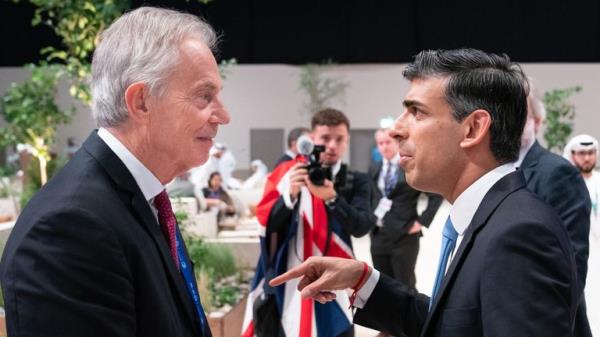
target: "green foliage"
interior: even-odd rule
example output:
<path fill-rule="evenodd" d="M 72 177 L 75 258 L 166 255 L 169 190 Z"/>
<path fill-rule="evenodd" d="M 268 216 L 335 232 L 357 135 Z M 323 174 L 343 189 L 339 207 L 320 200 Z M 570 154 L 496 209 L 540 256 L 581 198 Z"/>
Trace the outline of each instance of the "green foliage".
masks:
<path fill-rule="evenodd" d="M 572 131 L 573 121 L 575 114 L 575 106 L 567 99 L 572 95 L 581 91 L 583 89 L 579 86 L 575 86 L 563 89 L 555 89 L 545 93 L 543 98 L 543 102 L 546 110 L 546 129 L 544 133 L 544 139 L 547 141 L 547 149 L 556 151 L 560 153 L 564 147 Z"/>
<path fill-rule="evenodd" d="M 221 307 L 227 304 L 231 305 L 236 303 L 239 297 L 240 290 L 236 286 L 232 285 L 222 285 L 218 290 L 214 292 L 213 301 L 213 305 L 216 307 Z"/>
<path fill-rule="evenodd" d="M 48 148 L 53 144 L 56 129 L 58 125 L 70 122 L 74 109 L 63 110 L 58 107 L 55 102 L 56 85 L 63 73 L 62 67 L 58 65 L 43 65 L 39 66 L 29 65 L 32 74 L 31 78 L 20 84 L 14 83 L 7 90 L 0 103 L 0 114 L 9 125 L 0 129 L 0 146 L 13 145 L 18 143 L 29 144 L 36 150 L 41 152 L 39 154 L 49 160 Z"/>
<path fill-rule="evenodd" d="M 208 268 L 213 270 L 217 278 L 220 278 L 235 275 L 238 269 L 236 264 L 235 259 L 231 251 L 227 246 L 219 244 L 209 244 L 207 260 L 204 265 Z"/>
<path fill-rule="evenodd" d="M 222 60 L 219 65 L 219 70 L 222 80 L 224 80 L 229 76 L 232 71 L 233 65 L 234 67 L 237 63 L 237 59 L 236 58 L 232 58 L 228 60 Z"/>
<path fill-rule="evenodd" d="M 325 77 L 324 72 L 335 63 L 330 60 L 322 64 L 308 64 L 303 66 L 300 71 L 300 88 L 305 92 L 307 99 L 305 106 L 306 110 L 311 114 L 332 105 L 335 100 L 339 103 L 344 103 L 345 91 L 350 84 L 338 78 Z"/>
<path fill-rule="evenodd" d="M 57 106 L 55 102 L 56 86 L 59 80 L 64 75 L 63 66 L 57 65 L 29 65 L 32 74 L 31 78 L 20 84 L 13 83 L 2 98 L 0 102 L 0 115 L 7 122 L 7 126 L 0 128 L 0 146 L 13 145 L 19 143 L 30 145 L 34 156 L 38 159 L 42 185 L 47 181 L 46 169 L 47 163 L 51 158 L 49 151 L 54 141 L 56 129 L 58 125 L 70 122 L 75 108 L 63 110 Z"/>
<path fill-rule="evenodd" d="M 23 208 L 42 186 L 41 178 L 39 168 L 39 159 L 35 157 L 32 157 L 24 173 L 25 177 L 25 184 L 23 185 L 23 189 L 20 200 L 21 209 Z M 50 178 L 62 168 L 67 163 L 67 159 L 63 157 L 58 157 L 48 162 L 47 170 L 48 178 Z"/>
<path fill-rule="evenodd" d="M 189 219 L 189 215 L 185 211 L 181 210 L 177 210 L 176 212 L 175 210 L 175 216 L 178 224 L 183 225 L 181 224 L 186 224 L 188 219 Z"/>
<path fill-rule="evenodd" d="M 91 69 L 90 60 L 100 32 L 130 7 L 130 1 L 108 0 L 87 0 L 83 1 L 73 0 L 58 1 L 54 0 L 29 0 L 30 3 L 37 7 L 32 22 L 33 26 L 44 24 L 50 27 L 62 40 L 64 48 L 45 47 L 42 52 L 50 63 L 58 61 L 65 64 L 66 70 L 73 81 L 69 91 L 72 96 L 88 104 L 91 100 L 88 82 Z"/>
<path fill-rule="evenodd" d="M 32 22 L 33 26 L 43 24 L 48 26 L 62 39 L 63 47 L 57 48 L 50 46 L 45 48 L 41 51 L 49 62 L 60 62 L 64 64 L 67 72 L 73 81 L 69 90 L 71 95 L 84 103 L 89 104 L 91 100 L 89 85 L 89 79 L 91 72 L 91 57 L 98 41 L 99 34 L 115 20 L 131 7 L 131 2 L 126 0 L 66 0 L 62 1 L 50 0 L 27 0 L 36 7 Z M 202 3 L 207 4 L 213 0 L 197 0 Z M 22 0 L 13 0 L 16 4 Z"/>
<path fill-rule="evenodd" d="M 186 243 L 189 256 L 194 264 L 199 290 L 203 299 L 203 303 L 208 310 L 221 307 L 226 304 L 233 305 L 238 301 L 244 285 L 239 284 L 238 269 L 233 255 L 229 247 L 219 244 L 211 243 L 207 243 L 201 238 L 187 236 Z M 231 281 L 235 281 L 238 284 L 231 284 Z M 211 303 L 210 307 L 205 303 Z"/>
<path fill-rule="evenodd" d="M 207 243 L 200 239 L 193 239 L 192 243 L 188 246 L 188 250 L 190 257 L 196 266 L 210 271 L 217 278 L 221 278 L 237 274 L 238 269 L 233 255 L 230 249 L 224 245 L 212 243 Z"/>

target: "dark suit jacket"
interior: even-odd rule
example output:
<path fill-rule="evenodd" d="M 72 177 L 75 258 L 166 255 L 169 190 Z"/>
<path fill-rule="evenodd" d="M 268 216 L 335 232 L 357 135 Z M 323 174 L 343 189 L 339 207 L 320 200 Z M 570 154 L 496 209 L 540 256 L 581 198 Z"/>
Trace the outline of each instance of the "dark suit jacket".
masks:
<path fill-rule="evenodd" d="M 295 158 L 290 157 L 287 153 L 285 153 L 282 155 L 283 156 L 279 158 L 274 167 L 276 167 L 280 164 L 287 161 L 294 159 Z"/>
<path fill-rule="evenodd" d="M 407 184 L 404 171 L 398 167 L 398 176 L 396 184 L 390 193 L 389 198 L 392 202 L 392 206 L 382 219 L 383 227 L 374 227 L 371 238 L 371 247 L 373 251 L 388 252 L 394 247 L 401 238 L 407 235 L 408 231 L 416 220 L 424 226 L 429 227 L 437 211 L 443 200 L 441 196 L 431 193 L 426 193 L 428 197 L 428 203 L 426 208 L 420 216 L 417 214 L 417 203 L 421 192 L 414 189 Z M 378 161 L 369 169 L 369 174 L 372 184 L 372 211 L 374 211 L 383 196 L 378 186 L 379 177 L 382 171 L 382 162 Z"/>
<path fill-rule="evenodd" d="M 536 141 L 525 157 L 520 168 L 523 172 L 527 183 L 527 189 L 536 194 L 556 210 L 569 235 L 577 266 L 578 286 L 578 295 L 582 303 L 578 309 L 574 336 L 591 336 L 585 308 L 583 292 L 585 286 L 587 271 L 588 249 L 591 204 L 588 191 L 580 172 L 565 159 L 541 147 Z"/>
<path fill-rule="evenodd" d="M 580 172 L 565 159 L 543 148 L 536 142 L 526 155 L 520 167 L 527 182 L 527 189 L 538 195 L 547 203 L 555 209 L 567 229 L 574 252 L 577 265 L 578 282 L 580 291 L 584 289 L 587 272 L 588 247 L 591 204 L 588 191 Z"/>
<path fill-rule="evenodd" d="M 566 232 L 555 212 L 547 205 L 525 188 L 525 181 L 521 172 L 514 172 L 499 180 L 485 196 L 456 251 L 432 308 L 428 313 L 429 298 L 384 275 L 380 279 L 364 308 L 357 311 L 354 322 L 399 336 L 401 331 L 410 336 L 480 336 L 545 337 L 571 336 L 576 304 L 576 283 L 575 262 Z"/>
<path fill-rule="evenodd" d="M 1 264 L 0 273 L 6 308 L 8 336 L 59 336 L 63 337 L 150 336 L 201 336 L 197 315 L 183 279 L 172 259 L 165 239 L 147 201 L 132 176 L 120 160 L 97 135 L 94 131 L 73 158 L 29 203 L 20 216 L 8 240 Z"/>
<path fill-rule="evenodd" d="M 368 176 L 364 173 L 352 171 L 348 173 L 348 181 L 344 188 L 336 188 L 338 195 L 334 208 L 326 207 L 329 217 L 335 217 L 343 228 L 345 237 L 344 239 L 350 242 L 350 235 L 357 237 L 365 236 L 374 225 L 376 219 L 371 210 L 371 188 Z M 284 202 L 282 197 L 279 197 L 270 212 L 267 233 L 278 233 L 278 240 L 281 241 L 285 238 L 294 210 L 288 209 Z M 339 173 L 335 180 L 340 180 Z M 266 240 L 270 240 L 269 235 Z"/>

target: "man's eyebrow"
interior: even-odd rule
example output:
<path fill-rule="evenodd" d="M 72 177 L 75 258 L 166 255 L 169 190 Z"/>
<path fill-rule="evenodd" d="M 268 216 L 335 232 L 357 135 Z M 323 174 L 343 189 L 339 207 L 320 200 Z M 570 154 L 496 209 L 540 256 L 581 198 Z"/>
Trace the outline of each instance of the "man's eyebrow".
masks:
<path fill-rule="evenodd" d="M 424 106 L 421 102 L 414 100 L 404 100 L 403 103 L 404 107 L 409 108 L 415 106 L 419 107 L 423 107 Z"/>
<path fill-rule="evenodd" d="M 193 90 L 198 92 L 201 91 L 210 91 L 215 92 L 213 91 L 218 91 L 219 89 L 214 83 L 210 82 L 202 82 L 195 86 Z"/>

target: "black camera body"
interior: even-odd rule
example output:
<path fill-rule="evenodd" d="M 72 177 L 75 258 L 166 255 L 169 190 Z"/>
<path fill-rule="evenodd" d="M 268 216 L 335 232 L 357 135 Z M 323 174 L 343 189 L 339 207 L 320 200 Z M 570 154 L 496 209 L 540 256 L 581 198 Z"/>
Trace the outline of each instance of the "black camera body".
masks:
<path fill-rule="evenodd" d="M 327 168 L 322 166 L 320 162 L 320 154 L 325 151 L 325 146 L 321 145 L 314 145 L 312 152 L 308 157 L 309 161 L 308 165 L 306 167 L 310 181 L 315 185 L 320 186 L 324 185 L 325 178 L 326 179 L 332 180 L 331 171 Z"/>

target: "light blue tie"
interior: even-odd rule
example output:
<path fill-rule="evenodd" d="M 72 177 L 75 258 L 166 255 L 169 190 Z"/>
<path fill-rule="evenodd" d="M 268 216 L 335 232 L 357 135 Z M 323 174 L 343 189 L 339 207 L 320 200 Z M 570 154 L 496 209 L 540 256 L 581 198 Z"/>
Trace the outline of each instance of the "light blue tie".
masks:
<path fill-rule="evenodd" d="M 442 245 L 437 273 L 432 293 L 430 300 L 429 309 L 432 307 L 433 301 L 436 296 L 438 292 L 445 274 L 446 268 L 450 255 L 455 247 L 458 235 L 451 221 L 450 217 L 449 215 L 444 226 L 443 231 Z"/>

